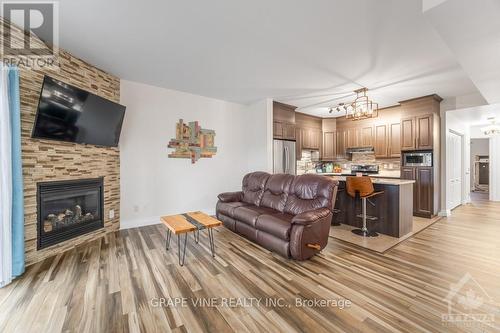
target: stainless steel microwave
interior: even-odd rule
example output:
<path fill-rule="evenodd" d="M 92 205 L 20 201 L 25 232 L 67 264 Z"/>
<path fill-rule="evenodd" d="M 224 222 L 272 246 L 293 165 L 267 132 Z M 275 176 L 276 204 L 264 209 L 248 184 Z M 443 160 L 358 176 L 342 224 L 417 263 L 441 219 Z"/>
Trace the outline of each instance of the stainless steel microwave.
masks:
<path fill-rule="evenodd" d="M 432 166 L 432 159 L 433 153 L 431 152 L 406 152 L 408 153 L 403 153 L 403 166 Z"/>

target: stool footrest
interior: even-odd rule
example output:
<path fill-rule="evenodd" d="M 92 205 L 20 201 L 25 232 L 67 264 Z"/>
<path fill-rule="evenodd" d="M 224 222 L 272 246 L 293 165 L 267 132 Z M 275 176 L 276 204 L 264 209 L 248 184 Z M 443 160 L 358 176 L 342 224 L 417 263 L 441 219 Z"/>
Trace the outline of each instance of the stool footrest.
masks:
<path fill-rule="evenodd" d="M 378 217 L 370 216 L 369 217 L 367 214 L 366 219 L 372 221 L 377 221 L 378 219 Z M 363 215 L 362 214 L 358 214 L 357 217 L 359 218 L 363 218 Z"/>

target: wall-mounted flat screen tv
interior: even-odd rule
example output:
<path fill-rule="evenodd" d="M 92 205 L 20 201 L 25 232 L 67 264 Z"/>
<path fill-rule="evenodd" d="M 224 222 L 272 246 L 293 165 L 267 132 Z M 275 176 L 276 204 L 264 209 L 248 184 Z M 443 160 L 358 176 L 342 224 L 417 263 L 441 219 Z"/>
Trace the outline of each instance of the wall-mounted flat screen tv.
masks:
<path fill-rule="evenodd" d="M 32 133 L 33 138 L 47 139 L 86 144 L 114 147 L 118 145 L 120 134 L 125 112 L 125 106 L 119 104 L 55 79 L 45 76 L 40 96 L 36 118 Z"/>

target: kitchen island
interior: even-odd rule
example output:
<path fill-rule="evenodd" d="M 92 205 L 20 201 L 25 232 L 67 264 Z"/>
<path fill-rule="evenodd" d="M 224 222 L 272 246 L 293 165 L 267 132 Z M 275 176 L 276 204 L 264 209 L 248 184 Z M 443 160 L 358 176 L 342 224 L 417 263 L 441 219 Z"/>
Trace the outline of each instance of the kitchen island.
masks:
<path fill-rule="evenodd" d="M 383 191 L 384 193 L 369 199 L 367 203 L 367 215 L 378 217 L 377 221 L 367 221 L 369 231 L 373 230 L 379 233 L 399 238 L 411 232 L 413 227 L 413 188 L 415 181 L 389 178 L 371 178 L 374 185 L 375 191 Z M 338 211 L 333 218 L 333 222 L 344 224 L 360 228 L 362 227 L 362 219 L 358 217 L 362 209 L 361 200 L 350 197 L 345 190 L 346 180 L 346 176 L 332 176 L 324 175 L 339 181 L 339 190 L 337 196 L 335 207 Z"/>

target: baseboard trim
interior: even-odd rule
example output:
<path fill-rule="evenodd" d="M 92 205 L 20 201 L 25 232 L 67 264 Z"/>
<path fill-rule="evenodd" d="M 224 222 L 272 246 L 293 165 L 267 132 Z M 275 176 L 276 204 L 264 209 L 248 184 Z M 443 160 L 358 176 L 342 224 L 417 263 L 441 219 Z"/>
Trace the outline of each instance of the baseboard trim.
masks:
<path fill-rule="evenodd" d="M 153 217 L 144 218 L 129 220 L 122 220 L 120 223 L 120 230 L 134 228 L 151 225 L 158 224 L 160 223 L 160 216 L 155 216 Z"/>
<path fill-rule="evenodd" d="M 150 217 L 140 218 L 135 219 L 123 220 L 120 221 L 120 230 L 134 228 L 151 225 L 158 224 L 160 223 L 160 217 L 162 216 L 154 216 Z M 211 216 L 215 216 L 215 209 L 204 209 L 203 212 Z M 180 214 L 178 213 L 173 213 L 176 214 Z M 169 214 L 164 214 L 167 215 L 171 215 Z"/>
<path fill-rule="evenodd" d="M 447 209 L 445 210 L 441 210 L 438 214 L 438 216 L 441 216 L 446 217 L 451 216 L 451 210 Z"/>

